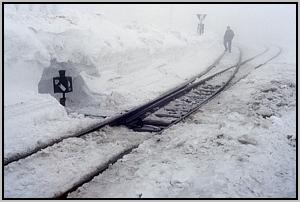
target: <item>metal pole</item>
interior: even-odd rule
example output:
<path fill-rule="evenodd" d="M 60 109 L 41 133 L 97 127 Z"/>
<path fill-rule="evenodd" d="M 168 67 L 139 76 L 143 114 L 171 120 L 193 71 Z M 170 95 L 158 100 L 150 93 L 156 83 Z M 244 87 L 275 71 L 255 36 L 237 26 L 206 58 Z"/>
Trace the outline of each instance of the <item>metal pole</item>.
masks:
<path fill-rule="evenodd" d="M 65 93 L 63 93 L 63 97 L 61 98 L 60 99 L 60 105 L 61 103 L 64 107 L 65 105 L 65 100 L 66 102 Z"/>

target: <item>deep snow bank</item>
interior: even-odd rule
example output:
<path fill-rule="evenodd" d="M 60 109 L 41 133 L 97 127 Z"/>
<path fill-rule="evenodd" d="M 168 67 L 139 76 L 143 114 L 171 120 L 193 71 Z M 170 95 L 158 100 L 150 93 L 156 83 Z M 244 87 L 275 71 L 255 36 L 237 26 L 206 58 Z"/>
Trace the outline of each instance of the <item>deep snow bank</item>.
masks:
<path fill-rule="evenodd" d="M 24 9 L 14 10 L 11 5 L 5 5 L 5 25 L 4 29 L 5 39 L 5 105 L 9 105 L 28 100 L 28 98 L 42 93 L 52 93 L 53 87 L 48 83 L 51 78 L 57 75 L 59 69 L 68 67 L 68 74 L 80 79 L 82 73 L 93 77 L 100 80 L 103 79 L 101 76 L 102 71 L 116 69 L 118 73 L 125 74 L 137 70 L 134 64 L 149 63 L 149 58 L 156 59 L 164 56 L 169 53 L 179 57 L 181 53 L 177 50 L 184 50 L 199 45 L 207 39 L 196 36 L 186 36 L 177 32 L 162 32 L 152 27 L 142 26 L 134 22 L 125 26 L 118 25 L 111 22 L 99 13 L 78 13 L 78 11 L 68 10 L 54 12 L 50 13 L 38 12 L 34 12 Z M 81 88 L 77 89 L 82 93 L 82 97 L 86 97 L 86 93 L 90 93 L 85 88 L 85 83 L 80 83 Z M 78 102 L 74 95 L 68 98 L 73 102 Z M 50 62 L 55 60 L 57 61 L 56 65 Z"/>
<path fill-rule="evenodd" d="M 16 10 L 13 5 L 5 5 L 4 11 L 4 76 L 5 134 L 5 158 L 11 158 L 27 152 L 56 138 L 67 137 L 92 124 L 98 120 L 86 118 L 79 114 L 99 115 L 110 116 L 122 110 L 130 108 L 151 99 L 170 88 L 183 82 L 192 75 L 200 72 L 218 56 L 223 50 L 220 43 L 214 39 L 214 35 L 205 36 L 188 35 L 177 32 L 167 32 L 133 22 L 123 26 L 115 24 L 98 13 L 81 13 L 71 10 L 62 10 L 49 12 L 37 10 L 33 8 L 23 9 L 23 4 Z M 67 108 L 61 107 L 58 100 L 62 95 L 53 93 L 52 78 L 57 76 L 60 69 L 66 70 L 66 76 L 73 76 L 73 92 L 67 94 Z M 21 114 L 17 117 L 13 114 Z"/>

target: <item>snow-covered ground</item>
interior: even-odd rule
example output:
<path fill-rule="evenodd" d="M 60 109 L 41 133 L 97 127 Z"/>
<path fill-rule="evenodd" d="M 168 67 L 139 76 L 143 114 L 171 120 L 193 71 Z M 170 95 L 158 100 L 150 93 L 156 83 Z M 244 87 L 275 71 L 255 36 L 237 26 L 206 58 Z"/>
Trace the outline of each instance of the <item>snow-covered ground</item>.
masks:
<path fill-rule="evenodd" d="M 84 14 L 71 10 L 58 11 L 54 13 L 30 12 L 23 10 L 15 11 L 11 5 L 5 5 L 5 18 L 4 33 L 5 37 L 4 102 L 5 121 L 4 130 L 4 158 L 9 160 L 33 151 L 37 147 L 41 147 L 57 139 L 71 136 L 88 127 L 103 121 L 103 117 L 109 117 L 134 107 L 152 99 L 178 84 L 182 83 L 193 75 L 202 71 L 215 59 L 222 54 L 223 49 L 221 45 L 212 34 L 202 37 L 194 35 L 185 35 L 178 32 L 167 32 L 133 22 L 125 26 L 116 24 L 98 13 Z M 58 100 L 62 95 L 53 93 L 52 78 L 58 75 L 59 69 L 66 69 L 66 76 L 72 76 L 74 92 L 66 94 L 67 101 L 65 109 L 60 105 Z"/>
<path fill-rule="evenodd" d="M 283 56 L 254 71 L 250 75 L 206 105 L 197 113 L 183 122 L 178 124 L 167 130 L 161 135 L 147 140 L 131 153 L 113 165 L 107 170 L 68 196 L 72 197 L 95 198 L 108 197 L 197 197 L 234 197 L 273 198 L 296 197 L 296 119 L 295 58 L 285 59 L 287 54 L 283 54 Z"/>
<path fill-rule="evenodd" d="M 206 105 L 191 117 L 167 130 L 160 137 L 147 133 L 137 133 L 122 127 L 116 128 L 107 127 L 81 138 L 69 138 L 20 161 L 14 162 L 4 167 L 4 197 L 55 197 L 68 190 L 76 184 L 84 181 L 90 173 L 97 172 L 111 159 L 140 144 L 140 146 L 87 184 L 67 196 L 71 197 L 295 197 L 296 173 L 296 94 L 296 72 L 295 51 L 289 45 L 277 44 L 283 47 L 283 54 L 272 62 L 255 70 L 248 76 Z M 224 51 L 219 37 L 209 31 L 200 37 L 194 34 L 184 34 L 180 32 L 158 30 L 154 27 L 134 22 L 123 25 L 117 24 L 99 13 L 83 13 L 73 10 L 59 10 L 51 12 L 29 12 L 25 9 L 16 11 L 12 5 L 5 5 L 4 37 L 4 159 L 12 159 L 47 144 L 53 140 L 71 136 L 110 117 L 148 101 L 205 70 Z M 67 107 L 62 107 L 58 101 L 61 95 L 53 94 L 52 77 L 57 76 L 61 68 L 66 69 L 66 76 L 72 76 L 74 92 L 67 94 Z M 240 44 L 244 60 L 263 51 L 265 47 L 255 44 Z M 252 61 L 242 68 L 249 70 L 270 57 L 278 49 L 274 48 L 266 55 Z M 235 63 L 237 49 L 235 45 L 233 55 L 226 54 L 221 63 L 229 66 Z"/>
<path fill-rule="evenodd" d="M 45 149 L 25 159 L 14 162 L 6 166 L 4 170 L 5 174 L 5 187 L 4 196 L 10 198 L 51 198 L 59 196 L 70 189 L 75 185 L 79 183 L 90 175 L 104 168 L 112 159 L 125 152 L 135 147 L 144 140 L 150 137 L 150 134 L 136 133 L 125 128 L 113 129 L 108 127 L 95 132 L 81 138 L 68 138 L 59 143 Z"/>
<path fill-rule="evenodd" d="M 14 198 L 23 197 L 45 197 L 50 198 L 59 196 L 67 191 L 77 184 L 83 183 L 90 174 L 96 173 L 109 162 L 109 160 L 137 146 L 145 140 L 154 135 L 150 133 L 143 133 L 133 132 L 123 127 L 117 128 L 106 127 L 97 132 L 92 133 L 79 138 L 69 138 L 43 150 L 27 158 L 11 163 L 5 167 L 5 196 Z M 227 54 L 215 68 L 217 69 L 235 64 L 239 55 L 239 51 L 235 48 L 232 54 Z M 45 176 L 41 181 L 41 176 Z M 49 169 L 49 164 L 52 167 Z"/>
<path fill-rule="evenodd" d="M 96 177 L 90 182 L 69 195 L 69 197 L 236 197 L 293 197 L 295 188 L 295 76 L 295 65 L 278 60 L 270 65 L 261 67 L 239 83 L 220 95 L 217 99 L 208 104 L 192 117 L 166 131 L 160 137 L 145 133 L 136 133 L 124 128 L 113 128 L 107 127 L 82 138 L 71 138 L 35 154 L 28 158 L 12 163 L 5 167 L 5 197 L 55 197 L 69 190 L 74 185 L 83 181 L 92 173 L 96 173 L 112 158 L 142 143 L 138 148 L 110 167 L 107 171 Z M 252 61 L 248 66 L 257 65 L 257 61 Z M 284 186 L 277 187 L 273 184 L 284 184 Z M 263 59 L 269 59 L 267 54 Z M 284 66 L 285 71 L 281 72 Z"/>

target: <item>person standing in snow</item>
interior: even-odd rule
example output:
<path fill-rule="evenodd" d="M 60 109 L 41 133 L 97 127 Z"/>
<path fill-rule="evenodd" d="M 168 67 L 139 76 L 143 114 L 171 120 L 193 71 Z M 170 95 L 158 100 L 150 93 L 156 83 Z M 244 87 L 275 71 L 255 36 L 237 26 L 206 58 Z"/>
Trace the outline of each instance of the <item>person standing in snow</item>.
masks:
<path fill-rule="evenodd" d="M 233 30 L 231 30 L 230 26 L 227 26 L 227 29 L 224 35 L 224 41 L 225 51 L 229 50 L 229 52 L 231 52 L 231 48 L 232 40 L 234 36 L 234 34 Z"/>

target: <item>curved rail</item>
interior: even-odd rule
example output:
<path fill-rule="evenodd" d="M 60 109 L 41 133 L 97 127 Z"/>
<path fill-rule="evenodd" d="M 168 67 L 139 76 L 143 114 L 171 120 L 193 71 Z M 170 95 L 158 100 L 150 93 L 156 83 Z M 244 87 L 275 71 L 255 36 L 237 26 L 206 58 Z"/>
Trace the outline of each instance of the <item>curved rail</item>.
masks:
<path fill-rule="evenodd" d="M 106 170 L 104 169 L 102 169 L 97 172 L 95 172 L 87 178 L 84 180 L 76 184 L 76 186 L 63 193 L 59 196 L 57 198 L 59 199 L 66 198 L 69 193 L 75 190 L 79 187 L 88 182 L 95 176 L 100 174 Z M 242 62 L 241 63 L 239 59 L 239 63 L 237 65 L 233 66 L 236 67 L 234 73 L 224 86 L 223 90 L 225 90 L 232 80 L 234 76 L 237 72 L 241 66 L 259 56 L 265 53 L 267 50 L 262 53 L 257 55 L 256 56 Z M 198 110 L 198 108 L 196 109 L 196 108 L 188 114 L 181 118 L 181 120 Z M 119 159 L 123 158 L 124 154 L 122 154 L 118 157 L 120 158 L 116 158 L 115 161 L 109 163 L 113 164 L 119 160 Z M 128 153 L 129 153 L 134 149 L 138 147 L 138 145 L 135 145 L 127 151 L 125 155 Z M 224 71 L 226 71 L 231 68 L 229 68 L 226 69 L 216 74 L 220 74 Z M 219 92 L 212 96 L 211 99 L 219 94 Z M 193 88 L 192 84 L 189 88 Z M 159 134 L 163 131 L 161 131 L 156 134 Z M 177 124 L 175 122 L 172 125 Z M 170 126 L 168 127 L 171 127 L 171 124 Z M 193 84 L 196 85 L 198 84 Z M 208 99 L 207 102 L 209 101 Z M 180 121 L 179 119 L 178 122 Z M 214 74 L 213 76 L 215 76 Z M 201 80 L 200 82 L 202 82 Z"/>
<path fill-rule="evenodd" d="M 181 92 L 176 95 L 179 96 L 190 93 L 191 92 L 196 92 L 195 89 L 197 90 L 199 85 L 202 89 L 205 85 L 205 81 L 209 81 L 208 83 L 212 84 L 211 80 L 209 79 L 214 78 L 216 79 L 213 80 L 217 81 L 222 75 L 226 77 L 226 82 L 219 87 L 211 94 L 209 95 L 209 99 L 205 99 L 201 104 L 202 105 L 212 99 L 225 89 L 232 80 L 242 64 L 245 64 L 245 61 L 241 62 L 241 54 L 238 63 L 232 67 L 226 69 L 219 72 L 200 81 L 195 81 L 190 83 L 183 88 L 179 90 Z M 53 197 L 61 198 L 65 198 L 71 191 L 76 189 L 76 188 L 81 186 L 85 183 L 90 181 L 94 176 L 98 175 L 103 172 L 107 169 L 109 164 L 112 164 L 116 162 L 120 159 L 125 155 L 129 153 L 135 148 L 139 146 L 139 142 L 122 153 L 117 155 L 110 159 L 108 163 L 104 165 L 108 165 L 103 167 L 97 168 L 92 172 L 85 173 L 85 177 L 79 180 L 73 185 L 69 187 L 64 190 L 58 195 L 57 195 Z M 197 105 L 198 106 L 193 108 L 193 109 L 186 113 L 182 116 L 177 121 L 173 122 L 162 130 L 162 131 L 167 128 L 177 123 L 189 115 L 197 111 L 197 109 L 201 106 Z M 105 124 L 103 122 L 101 126 L 108 125 L 112 122 L 107 120 Z M 176 99 L 176 96 L 174 95 L 173 99 Z M 159 133 L 155 133 L 157 134 L 161 133 L 161 130 Z M 217 76 L 218 78 L 217 80 L 216 78 Z M 202 87 L 201 86 L 203 83 Z M 171 101 L 172 103 L 172 98 Z"/>
<path fill-rule="evenodd" d="M 67 136 L 54 139 L 50 142 L 48 144 L 40 145 L 31 150 L 28 150 L 26 153 L 18 154 L 12 157 L 8 158 L 4 158 L 3 161 L 4 166 L 8 164 L 25 158 L 41 150 L 54 145 L 55 144 L 60 142 L 66 139 L 74 137 L 80 137 L 100 129 L 105 126 L 107 125 L 111 125 L 111 126 L 115 125 L 122 120 L 123 120 L 135 114 L 143 109 L 146 109 L 152 106 L 153 106 L 153 104 L 165 99 L 166 97 L 170 97 L 175 93 L 180 90 L 184 88 L 192 82 L 196 80 L 198 78 L 206 74 L 213 68 L 218 64 L 223 57 L 225 53 L 224 51 L 223 53 L 218 56 L 217 59 L 202 72 L 194 76 L 187 81 L 174 88 L 171 89 L 154 99 L 142 105 L 136 107 L 123 113 L 107 119 L 101 122 L 89 127 L 82 130 L 75 134 Z"/>
<path fill-rule="evenodd" d="M 75 137 L 80 137 L 95 131 L 107 125 L 113 126 L 123 124 L 128 124 L 128 118 L 131 117 L 131 119 L 140 115 L 152 108 L 163 103 L 166 103 L 173 99 L 177 95 L 179 95 L 179 93 L 183 93 L 185 89 L 189 86 L 198 78 L 204 75 L 209 72 L 212 68 L 216 66 L 224 56 L 225 52 L 224 52 L 208 67 L 207 67 L 205 71 L 191 78 L 187 81 L 180 85 L 168 91 L 160 96 L 149 102 L 140 106 L 134 108 L 130 110 L 123 114 L 118 115 L 110 118 L 100 123 L 98 123 L 75 134 L 65 137 L 58 138 L 45 145 L 42 145 L 32 150 L 27 152 L 28 153 L 19 154 L 11 158 L 7 159 L 4 158 L 4 163 L 3 161 L 4 166 L 8 164 L 25 158 L 41 150 L 51 146 L 64 140 L 65 139 Z M 268 51 L 268 48 L 262 52 L 246 60 L 241 62 L 240 65 L 243 65 Z M 236 65 L 226 69 L 234 68 Z M 136 113 L 139 112 L 139 114 Z"/>
<path fill-rule="evenodd" d="M 168 127 L 170 127 L 175 124 L 181 121 L 187 117 L 188 116 L 196 112 L 199 108 L 210 100 L 212 99 L 220 93 L 230 82 L 234 77 L 237 72 L 242 64 L 241 62 L 242 54 L 242 52 L 239 57 L 239 60 L 236 66 L 236 68 L 233 74 L 232 75 L 225 84 L 208 99 L 199 105 L 191 111 L 182 117 L 171 125 Z M 246 63 L 244 60 L 244 64 Z M 220 74 L 219 72 L 218 74 Z"/>
<path fill-rule="evenodd" d="M 167 97 L 163 100 L 154 104 L 146 109 L 143 109 L 132 116 L 120 122 L 116 124 L 120 125 L 125 125 L 130 128 L 137 131 L 158 132 L 170 127 L 185 118 L 199 109 L 202 105 L 206 103 L 214 97 L 224 89 L 229 83 L 233 78 L 240 66 L 241 62 L 242 54 L 240 49 L 240 53 L 237 64 L 232 67 L 226 69 L 218 72 L 200 81 L 194 83 L 190 83 L 189 85 L 173 94 Z M 232 73 L 229 78 L 224 78 L 227 80 L 221 85 L 204 85 L 209 81 L 222 74 L 230 71 L 234 66 L 235 69 Z M 201 90 L 197 90 L 197 94 L 193 93 L 189 95 L 192 90 L 196 90 L 202 84 Z M 195 106 L 191 103 L 193 100 L 188 99 L 191 95 L 195 101 L 196 99 Z M 170 119 L 168 121 L 164 121 L 164 119 L 168 118 Z M 174 106 L 173 102 L 177 102 L 176 106 Z M 163 109 L 160 113 L 159 109 Z M 186 99 L 186 101 L 179 101 L 182 100 Z M 152 118 L 146 118 L 152 116 Z M 166 118 L 159 118 L 164 117 Z"/>
<path fill-rule="evenodd" d="M 282 53 L 282 48 L 280 47 L 276 47 L 279 49 L 277 53 L 273 56 L 264 62 L 254 67 L 253 68 L 253 69 L 257 69 L 262 66 L 266 64 L 271 61 L 277 57 Z M 228 89 L 240 81 L 248 76 L 251 72 L 251 71 L 247 73 L 243 76 L 239 78 L 237 78 L 239 79 L 230 84 L 226 87 L 226 91 Z"/>

